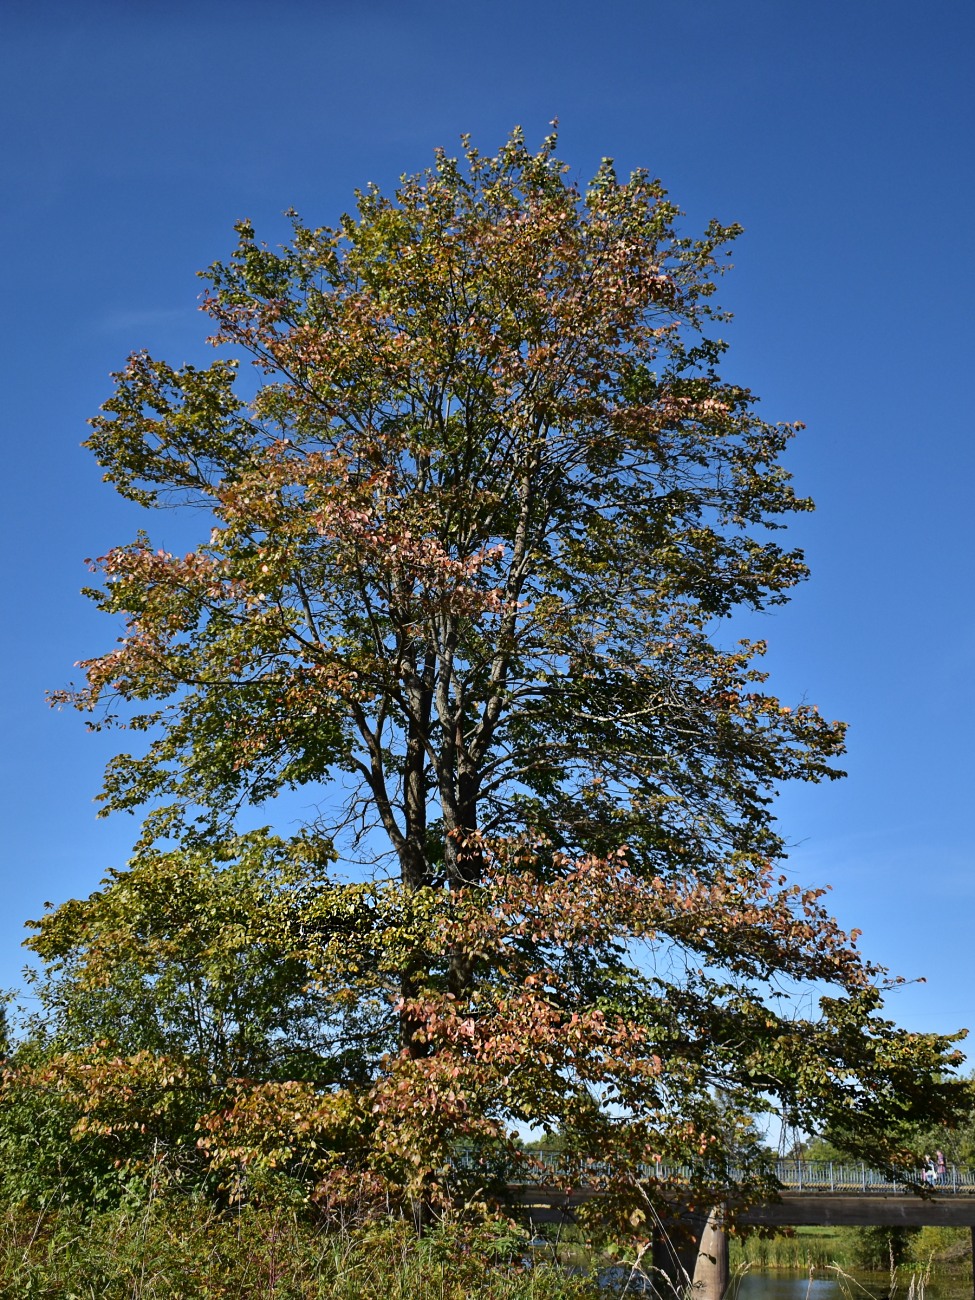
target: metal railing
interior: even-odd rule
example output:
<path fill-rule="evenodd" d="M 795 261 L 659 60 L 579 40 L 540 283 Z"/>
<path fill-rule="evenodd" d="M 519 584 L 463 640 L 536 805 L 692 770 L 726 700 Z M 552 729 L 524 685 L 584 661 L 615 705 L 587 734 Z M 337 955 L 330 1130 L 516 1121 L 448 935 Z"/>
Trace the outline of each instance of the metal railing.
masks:
<path fill-rule="evenodd" d="M 873 1169 L 863 1163 L 845 1163 L 830 1161 L 780 1160 L 774 1164 L 774 1174 L 784 1189 L 797 1191 L 878 1194 L 897 1192 L 907 1184 L 926 1185 L 939 1194 L 954 1193 L 975 1194 L 975 1168 L 948 1163 L 940 1173 L 932 1167 L 916 1167 L 899 1171 L 896 1179 L 887 1173 Z"/>
<path fill-rule="evenodd" d="M 874 1169 L 865 1163 L 809 1160 L 777 1160 L 766 1167 L 784 1191 L 801 1191 L 816 1193 L 879 1195 L 903 1192 L 907 1186 L 928 1186 L 936 1195 L 955 1194 L 975 1195 L 975 1166 L 947 1164 L 940 1173 L 930 1166 L 907 1168 L 897 1171 L 896 1175 Z M 537 1151 L 528 1155 L 529 1167 L 521 1171 L 523 1176 L 540 1180 L 546 1175 L 569 1174 L 597 1177 L 611 1173 L 600 1161 L 569 1168 L 561 1152 Z M 639 1167 L 636 1173 L 640 1179 L 665 1181 L 675 1184 L 688 1183 L 700 1178 L 701 1171 L 662 1162 Z M 732 1168 L 729 1172 L 734 1179 L 737 1171 Z"/>

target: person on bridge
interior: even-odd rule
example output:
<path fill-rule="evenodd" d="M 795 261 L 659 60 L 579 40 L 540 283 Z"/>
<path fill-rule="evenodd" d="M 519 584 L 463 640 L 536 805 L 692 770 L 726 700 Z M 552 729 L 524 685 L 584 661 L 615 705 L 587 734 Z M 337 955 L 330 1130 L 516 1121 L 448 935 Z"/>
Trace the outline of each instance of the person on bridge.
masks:
<path fill-rule="evenodd" d="M 944 1184 L 947 1180 L 947 1172 L 945 1156 L 941 1150 L 937 1149 L 935 1153 L 935 1164 L 937 1183 Z"/>

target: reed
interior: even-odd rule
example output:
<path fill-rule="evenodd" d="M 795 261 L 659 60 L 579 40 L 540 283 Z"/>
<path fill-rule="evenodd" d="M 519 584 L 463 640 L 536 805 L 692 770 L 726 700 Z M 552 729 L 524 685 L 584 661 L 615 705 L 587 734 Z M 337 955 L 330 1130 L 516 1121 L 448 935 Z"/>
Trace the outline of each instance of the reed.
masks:
<path fill-rule="evenodd" d="M 894 1266 L 899 1290 L 903 1293 L 912 1277 L 950 1277 L 968 1275 L 972 1266 L 970 1233 L 967 1229 L 925 1228 L 903 1232 L 891 1243 L 879 1229 L 799 1227 L 790 1234 L 761 1239 L 754 1235 L 744 1240 L 732 1238 L 730 1253 L 732 1270 L 757 1272 L 768 1271 L 815 1272 L 835 1275 L 837 1271 L 886 1274 Z"/>
<path fill-rule="evenodd" d="M 854 1243 L 842 1229 L 800 1229 L 791 1234 L 766 1238 L 751 1236 L 745 1239 L 732 1238 L 730 1253 L 732 1270 L 747 1268 L 752 1271 L 780 1270 L 796 1271 L 823 1270 L 836 1265 L 845 1268 L 855 1268 Z"/>

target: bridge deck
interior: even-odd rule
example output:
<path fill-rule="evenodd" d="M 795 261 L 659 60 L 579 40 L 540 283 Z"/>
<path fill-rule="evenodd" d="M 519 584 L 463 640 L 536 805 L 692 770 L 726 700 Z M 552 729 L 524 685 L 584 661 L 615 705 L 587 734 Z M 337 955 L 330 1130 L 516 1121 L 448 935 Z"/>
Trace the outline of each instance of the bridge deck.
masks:
<path fill-rule="evenodd" d="M 752 1207 L 738 1215 L 740 1223 L 758 1226 L 940 1226 L 975 1228 L 975 1197 L 923 1197 L 911 1194 L 889 1195 L 845 1195 L 837 1193 L 801 1193 L 784 1191 L 780 1201 Z M 519 1184 L 508 1187 L 512 1201 L 526 1209 L 534 1222 L 572 1222 L 576 1209 L 601 1195 L 597 1189 L 581 1187 L 568 1191 L 540 1184 Z"/>
<path fill-rule="evenodd" d="M 975 1196 L 921 1196 L 909 1194 L 854 1194 L 783 1191 L 779 1202 L 753 1207 L 741 1215 L 741 1221 L 748 1224 L 772 1226 L 924 1226 L 975 1227 Z"/>

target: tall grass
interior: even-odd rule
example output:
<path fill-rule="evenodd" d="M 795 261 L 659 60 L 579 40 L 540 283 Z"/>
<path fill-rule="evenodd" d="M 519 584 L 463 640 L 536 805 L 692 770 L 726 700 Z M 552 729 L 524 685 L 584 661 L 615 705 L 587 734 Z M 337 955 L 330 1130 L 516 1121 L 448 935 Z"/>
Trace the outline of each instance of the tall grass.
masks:
<path fill-rule="evenodd" d="M 436 1228 L 418 1240 L 410 1225 L 395 1221 L 354 1230 L 322 1230 L 293 1212 L 249 1210 L 222 1216 L 207 1207 L 159 1202 L 143 1210 L 118 1210 L 89 1217 L 65 1208 L 45 1217 L 8 1209 L 0 1222 L 0 1295 L 5 1300 L 241 1300 L 519 1300 L 593 1300 L 599 1293 L 592 1279 L 571 1277 L 553 1263 L 525 1264 L 525 1242 L 484 1231 Z"/>
<path fill-rule="evenodd" d="M 823 1228 L 812 1230 L 797 1229 L 792 1235 L 763 1238 L 752 1236 L 745 1239 L 732 1238 L 730 1245 L 730 1262 L 733 1270 L 747 1267 L 754 1271 L 776 1270 L 804 1271 L 825 1269 L 836 1264 L 848 1270 L 856 1267 L 853 1242 L 842 1229 Z"/>
<path fill-rule="evenodd" d="M 762 1239 L 754 1235 L 744 1240 L 732 1238 L 730 1247 L 731 1265 L 734 1270 L 824 1272 L 832 1270 L 888 1272 L 891 1263 L 890 1246 L 881 1229 L 829 1228 L 800 1228 L 789 1234 Z M 926 1227 L 909 1233 L 899 1230 L 903 1239 L 895 1239 L 895 1260 L 900 1274 L 906 1279 L 921 1270 L 925 1275 L 947 1276 L 967 1274 L 972 1266 L 970 1233 L 968 1229 Z"/>
<path fill-rule="evenodd" d="M 587 1266 L 593 1258 L 581 1241 L 564 1240 L 557 1261 L 549 1248 L 534 1251 L 523 1234 L 497 1226 L 437 1225 L 418 1238 L 412 1224 L 399 1220 L 342 1228 L 317 1226 L 298 1210 L 248 1208 L 225 1214 L 204 1203 L 162 1197 L 145 1206 L 88 1214 L 70 1206 L 41 1214 L 10 1208 L 0 1213 L 0 1300 L 365 1300 L 606 1300 L 592 1277 L 567 1275 L 565 1263 Z M 854 1229 L 799 1229 L 789 1236 L 731 1240 L 732 1272 L 783 1270 L 839 1275 L 863 1267 Z M 897 1271 L 901 1293 L 920 1266 L 925 1275 L 966 1273 L 970 1266 L 967 1230 L 926 1229 L 912 1240 L 909 1255 Z"/>

